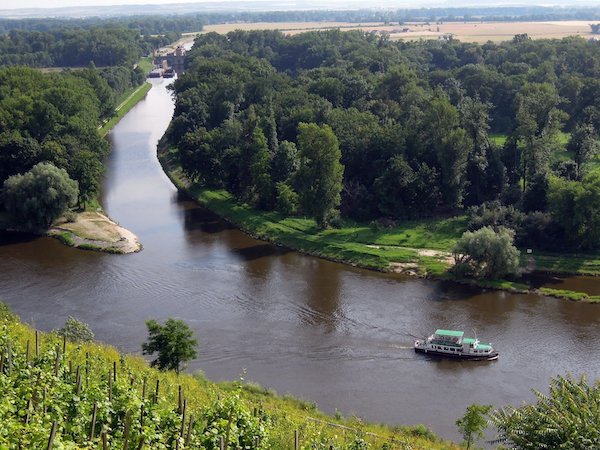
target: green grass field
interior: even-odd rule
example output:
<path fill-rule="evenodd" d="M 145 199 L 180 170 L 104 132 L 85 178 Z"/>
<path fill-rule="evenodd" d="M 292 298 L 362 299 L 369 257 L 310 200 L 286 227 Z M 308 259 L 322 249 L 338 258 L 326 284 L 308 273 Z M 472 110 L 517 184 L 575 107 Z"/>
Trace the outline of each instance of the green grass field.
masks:
<path fill-rule="evenodd" d="M 245 448 L 278 450 L 294 448 L 294 438 L 297 431 L 302 449 L 351 449 L 355 448 L 390 449 L 460 449 L 455 444 L 438 439 L 424 426 L 409 427 L 368 424 L 357 418 L 330 417 L 319 411 L 316 404 L 281 395 L 246 381 L 213 383 L 199 373 L 195 375 L 171 372 L 161 372 L 152 368 L 140 357 L 119 353 L 115 348 L 97 343 L 67 343 L 56 333 L 41 333 L 22 323 L 0 303 L 0 434 L 0 448 L 123 449 L 160 449 L 219 448 L 219 437 L 228 438 L 227 449 Z M 258 434 L 261 438 L 257 448 L 255 438 Z"/>
<path fill-rule="evenodd" d="M 143 57 L 138 61 L 137 66 L 147 74 L 148 73 L 154 68 L 154 65 L 152 56 L 145 56 L 147 57 Z"/>

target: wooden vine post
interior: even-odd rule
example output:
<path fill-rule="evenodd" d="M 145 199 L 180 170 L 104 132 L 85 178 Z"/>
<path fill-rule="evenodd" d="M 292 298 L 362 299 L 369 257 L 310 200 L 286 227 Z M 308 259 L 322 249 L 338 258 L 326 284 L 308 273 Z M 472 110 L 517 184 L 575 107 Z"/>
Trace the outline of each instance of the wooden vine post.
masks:
<path fill-rule="evenodd" d="M 53 421 L 51 430 L 47 445 L 47 450 L 51 450 L 53 445 L 53 443 L 56 433 L 57 426 L 57 422 L 55 421 Z"/>

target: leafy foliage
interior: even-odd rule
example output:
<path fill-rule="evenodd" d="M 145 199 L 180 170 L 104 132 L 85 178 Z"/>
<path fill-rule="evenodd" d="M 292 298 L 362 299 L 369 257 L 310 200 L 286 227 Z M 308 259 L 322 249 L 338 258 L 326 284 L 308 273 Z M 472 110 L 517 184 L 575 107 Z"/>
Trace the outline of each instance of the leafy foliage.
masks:
<path fill-rule="evenodd" d="M 512 447 L 519 450 L 548 449 L 565 449 L 582 450 L 600 447 L 600 429 L 598 425 L 598 419 L 600 412 L 600 385 L 589 385 L 584 377 L 576 381 L 571 377 L 559 376 L 551 380 L 548 395 L 535 391 L 537 402 L 533 404 L 528 404 L 519 408 L 509 407 L 496 411 L 491 417 L 498 430 L 500 439 Z"/>
<path fill-rule="evenodd" d="M 381 442 L 393 442 L 387 448 L 416 448 L 449 449 L 456 446 L 441 442 L 431 435 L 423 436 L 375 425 L 366 425 L 356 420 L 343 421 L 344 426 L 357 430 L 341 436 L 337 427 L 329 427 L 325 422 L 334 420 L 317 411 L 313 405 L 290 397 L 282 398 L 267 390 L 246 382 L 212 383 L 200 374 L 194 376 L 153 370 L 140 358 L 120 354 L 113 348 L 95 343 L 67 343 L 63 352 L 63 340 L 56 334 L 37 333 L 23 324 L 0 302 L 0 353 L 3 363 L 0 372 L 0 448 L 47 448 L 52 424 L 57 423 L 52 448 L 102 448 L 104 438 L 109 448 L 146 448 L 159 449 L 218 448 L 219 437 L 226 438 L 229 429 L 228 449 L 255 448 L 255 438 L 258 438 L 258 449 L 281 449 L 293 446 L 294 430 L 298 430 L 303 448 L 348 449 L 356 440 L 372 441 L 375 433 L 380 444 L 370 448 L 381 448 Z M 38 352 L 34 345 L 37 336 Z"/>
<path fill-rule="evenodd" d="M 453 252 L 456 264 L 453 269 L 462 275 L 468 275 L 486 278 L 495 279 L 516 272 L 519 266 L 519 252 L 513 244 L 514 232 L 506 228 L 502 228 L 496 231 L 489 227 L 484 227 L 474 232 L 466 231 L 457 242 Z"/>
<path fill-rule="evenodd" d="M 75 205 L 79 192 L 78 183 L 70 179 L 65 169 L 60 169 L 49 163 L 38 163 L 28 172 L 22 175 L 14 175 L 8 178 L 4 183 L 2 194 L 6 209 L 18 219 L 23 226 L 33 230 L 46 229 L 71 206 Z"/>
<path fill-rule="evenodd" d="M 94 340 L 94 334 L 88 324 L 85 323 L 76 319 L 71 316 L 69 316 L 66 321 L 64 326 L 58 330 L 58 334 L 65 337 L 70 341 L 75 342 L 90 342 Z"/>
<path fill-rule="evenodd" d="M 300 195 L 301 212 L 322 222 L 303 193 L 316 180 L 301 163 L 299 125 L 304 123 L 330 127 L 338 142 L 343 173 L 339 207 L 342 216 L 364 222 L 436 217 L 459 213 L 463 208 L 491 202 L 523 214 L 514 227 L 518 244 L 574 250 L 578 244 L 568 239 L 569 233 L 550 211 L 554 197 L 548 195 L 553 174 L 581 182 L 587 170 L 594 171 L 600 125 L 600 90 L 598 66 L 581 62 L 600 60 L 600 48 L 582 39 L 534 40 L 525 35 L 510 42 L 482 45 L 456 42 L 395 42 L 359 32 L 308 32 L 289 37 L 275 31 L 236 31 L 224 36 L 211 32 L 198 37 L 188 57 L 188 71 L 175 83 L 176 113 L 168 134 L 172 145 L 179 149 L 180 163 L 186 172 L 207 188 L 226 189 L 239 199 L 262 209 L 295 210 L 281 207 L 277 183 L 285 182 Z M 501 139 L 490 138 L 492 131 Z M 543 239 L 534 233 L 543 231 Z"/>
<path fill-rule="evenodd" d="M 467 450 L 471 447 L 471 444 L 475 442 L 483 436 L 483 433 L 488 424 L 486 416 L 492 409 L 492 405 L 483 405 L 473 404 L 468 406 L 464 415 L 456 421 L 456 425 L 459 431 L 463 436 L 464 442 L 465 440 Z"/>
<path fill-rule="evenodd" d="M 316 219 L 320 225 L 325 226 L 334 211 L 339 205 L 344 167 L 340 163 L 340 152 L 337 138 L 329 126 L 320 127 L 315 124 L 307 124 L 301 123 L 299 127 L 298 144 L 300 155 L 300 166 L 295 176 L 294 182 L 297 187 L 303 211 Z"/>
<path fill-rule="evenodd" d="M 164 325 L 161 325 L 153 319 L 146 322 L 149 335 L 148 341 L 142 345 L 143 353 L 150 355 L 157 353 L 158 357 L 150 364 L 162 370 L 174 370 L 178 373 L 184 364 L 197 356 L 197 340 L 193 338 L 193 332 L 183 321 L 171 318 L 168 318 Z"/>

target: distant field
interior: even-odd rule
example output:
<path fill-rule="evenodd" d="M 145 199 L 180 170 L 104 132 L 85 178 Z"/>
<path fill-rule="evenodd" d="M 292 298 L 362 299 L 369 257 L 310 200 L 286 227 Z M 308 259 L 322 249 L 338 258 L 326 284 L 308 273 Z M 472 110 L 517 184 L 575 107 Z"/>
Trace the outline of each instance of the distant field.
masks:
<path fill-rule="evenodd" d="M 517 34 L 527 33 L 531 37 L 536 39 L 547 38 L 560 38 L 576 35 L 587 37 L 591 36 L 589 24 L 595 21 L 554 21 L 552 22 L 476 22 L 460 23 L 454 22 L 437 24 L 433 23 L 409 23 L 401 25 L 387 25 L 379 23 L 367 23 L 361 24 L 345 22 L 289 22 L 237 23 L 210 25 L 204 26 L 204 32 L 215 31 L 219 33 L 225 33 L 236 30 L 276 29 L 288 34 L 294 34 L 311 30 L 324 30 L 338 28 L 345 30 L 361 29 L 368 32 L 387 33 L 391 39 L 436 39 L 451 34 L 454 38 L 467 42 L 477 42 L 481 43 L 489 41 L 497 42 L 510 39 Z"/>

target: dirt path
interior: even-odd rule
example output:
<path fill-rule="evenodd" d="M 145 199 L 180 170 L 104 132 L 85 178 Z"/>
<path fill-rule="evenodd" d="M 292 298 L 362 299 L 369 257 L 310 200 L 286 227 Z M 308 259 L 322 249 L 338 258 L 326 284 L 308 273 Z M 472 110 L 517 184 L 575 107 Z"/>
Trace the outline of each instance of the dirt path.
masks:
<path fill-rule="evenodd" d="M 56 225 L 49 230 L 49 235 L 57 238 L 67 245 L 77 248 L 124 254 L 138 252 L 142 247 L 137 237 L 130 231 L 122 227 L 100 212 L 85 212 L 77 215 L 75 222 L 63 222 Z"/>

